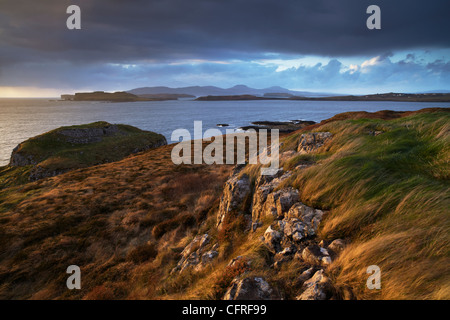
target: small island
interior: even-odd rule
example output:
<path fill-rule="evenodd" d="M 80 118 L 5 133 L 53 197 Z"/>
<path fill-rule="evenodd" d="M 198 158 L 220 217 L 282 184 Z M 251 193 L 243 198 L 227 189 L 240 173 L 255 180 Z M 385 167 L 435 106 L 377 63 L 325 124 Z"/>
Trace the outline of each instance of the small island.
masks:
<path fill-rule="evenodd" d="M 66 94 L 61 94 L 61 100 L 68 101 L 93 101 L 116 102 L 124 102 L 147 101 L 154 101 L 177 100 L 180 98 L 194 98 L 194 96 L 185 94 L 167 94 L 163 93 L 159 94 L 149 94 L 137 95 L 129 93 L 124 91 L 120 91 L 111 93 L 102 91 L 96 91 L 92 92 L 88 92 L 76 93 L 74 95 Z"/>
<path fill-rule="evenodd" d="M 102 121 L 87 124 L 62 127 L 29 139 L 19 144 L 12 152 L 9 165 L 4 167 L 0 167 L 0 187 L 10 185 L 8 176 L 21 178 L 15 179 L 15 183 L 21 183 L 27 181 L 35 181 L 47 177 L 55 176 L 76 169 L 117 161 L 122 159 L 129 155 L 168 144 L 164 136 L 150 131 L 145 131 L 129 125 L 119 124 L 112 124 Z"/>

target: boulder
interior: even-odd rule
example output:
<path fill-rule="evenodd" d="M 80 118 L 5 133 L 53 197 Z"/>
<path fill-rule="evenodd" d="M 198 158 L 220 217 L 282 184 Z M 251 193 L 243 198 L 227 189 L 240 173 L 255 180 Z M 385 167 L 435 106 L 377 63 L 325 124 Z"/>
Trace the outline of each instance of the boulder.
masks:
<path fill-rule="evenodd" d="M 206 245 L 210 242 L 210 238 L 208 234 L 204 234 L 202 235 L 197 235 L 185 248 L 181 253 L 182 257 L 187 257 L 192 253 L 195 251 L 200 250 Z"/>
<path fill-rule="evenodd" d="M 319 225 L 323 217 L 324 213 L 322 210 L 317 209 L 307 206 L 300 202 L 297 202 L 290 208 L 287 214 L 286 219 L 297 219 L 303 223 L 304 229 L 304 236 L 306 237 L 315 235 L 317 231 Z"/>
<path fill-rule="evenodd" d="M 277 300 L 281 299 L 281 297 L 277 290 L 274 289 L 264 278 L 252 276 L 253 277 L 236 278 L 232 281 L 231 285 L 224 296 L 223 300 Z"/>
<path fill-rule="evenodd" d="M 331 249 L 334 253 L 338 254 L 339 253 L 345 249 L 346 245 L 345 241 L 341 239 L 336 239 L 332 241 L 328 247 L 328 249 Z"/>
<path fill-rule="evenodd" d="M 295 298 L 298 300 L 323 300 L 328 299 L 331 286 L 331 282 L 329 278 L 325 274 L 322 268 L 321 270 L 317 271 L 312 278 L 304 282 L 303 287 L 303 291 L 300 295 Z"/>
<path fill-rule="evenodd" d="M 218 251 L 214 250 L 210 250 L 204 253 L 203 253 L 198 264 L 195 267 L 195 271 L 200 271 L 202 270 L 209 264 L 219 255 Z"/>
<path fill-rule="evenodd" d="M 310 133 L 302 134 L 300 138 L 297 151 L 301 153 L 308 153 L 315 152 L 327 142 L 331 139 L 332 135 L 330 132 L 312 132 L 314 133 Z"/>
<path fill-rule="evenodd" d="M 329 265 L 332 261 L 329 253 L 326 249 L 319 246 L 315 244 L 312 244 L 303 249 L 301 256 L 302 260 L 306 262 L 311 265 L 320 265 L 325 266 Z"/>
<path fill-rule="evenodd" d="M 296 155 L 296 152 L 293 150 L 289 150 L 287 151 L 286 151 L 280 154 L 280 160 L 285 161 L 291 158 Z"/>
<path fill-rule="evenodd" d="M 289 238 L 293 241 L 298 242 L 302 240 L 305 236 L 305 226 L 300 220 L 296 218 L 291 218 L 293 219 L 286 219 L 284 225 L 284 236 L 288 237 Z"/>
<path fill-rule="evenodd" d="M 209 234 L 204 234 L 202 235 L 197 235 L 184 249 L 181 254 L 181 258 L 175 268 L 173 268 L 171 272 L 182 272 L 187 269 L 192 267 L 196 271 L 201 271 L 205 266 L 213 261 L 218 255 L 217 249 L 218 245 L 214 245 L 212 249 L 205 252 L 207 246 L 210 240 Z"/>
<path fill-rule="evenodd" d="M 270 225 L 266 230 L 263 237 L 264 238 L 264 242 L 271 252 L 275 253 L 281 251 L 281 245 L 282 235 L 283 234 L 278 231 L 273 229 Z"/>
<path fill-rule="evenodd" d="M 301 273 L 297 280 L 299 284 L 301 281 L 301 285 L 302 284 L 313 276 L 314 272 L 314 267 L 311 267 Z"/>

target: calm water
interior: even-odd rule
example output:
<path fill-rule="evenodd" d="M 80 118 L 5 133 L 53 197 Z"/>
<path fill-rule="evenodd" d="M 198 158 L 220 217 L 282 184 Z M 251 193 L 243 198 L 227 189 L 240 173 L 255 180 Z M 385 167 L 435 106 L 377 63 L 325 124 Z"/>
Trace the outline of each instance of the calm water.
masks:
<path fill-rule="evenodd" d="M 250 124 L 253 121 L 267 120 L 274 121 L 299 120 L 307 120 L 320 121 L 331 117 L 336 114 L 348 111 L 363 111 L 394 110 L 398 111 L 417 110 L 428 107 L 450 107 L 450 103 L 373 102 L 341 102 L 319 101 L 227 101 L 211 102 L 189 101 L 136 102 L 126 103 L 80 102 L 51 101 L 47 99 L 0 99 L 0 165 L 8 164 L 12 149 L 19 143 L 29 138 L 61 126 L 88 123 L 101 120 L 113 123 L 123 123 L 132 125 L 145 130 L 154 131 L 165 135 L 170 144 L 172 131 L 179 128 L 185 128 L 192 132 L 194 120 L 203 120 L 203 131 L 210 128 L 217 128 L 216 124 L 223 123 L 229 124 L 231 129 Z M 221 128 L 224 133 L 226 128 Z"/>

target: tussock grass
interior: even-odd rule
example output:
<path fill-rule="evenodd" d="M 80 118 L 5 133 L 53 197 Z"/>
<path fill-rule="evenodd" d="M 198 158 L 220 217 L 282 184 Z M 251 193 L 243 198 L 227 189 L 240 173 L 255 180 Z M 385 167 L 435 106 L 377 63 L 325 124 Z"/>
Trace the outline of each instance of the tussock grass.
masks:
<path fill-rule="evenodd" d="M 201 225 L 213 219 L 212 206 L 217 208 L 223 185 L 232 166 L 199 165 L 174 165 L 169 157 L 173 146 L 166 146 L 144 152 L 117 162 L 72 171 L 59 176 L 0 190 L 0 280 L 0 297 L 20 299 L 58 299 L 122 299 L 130 297 L 138 299 L 159 297 L 157 288 L 176 264 L 188 238 L 196 234 Z M 72 264 L 79 265 L 82 269 L 83 282 L 82 290 L 68 292 L 63 285 L 67 279 L 66 268 Z M 160 230 L 157 235 L 152 232 L 155 228 Z"/>
<path fill-rule="evenodd" d="M 320 237 L 325 239 L 348 238 L 353 243 L 332 266 L 331 271 L 337 284 L 343 286 L 349 284 L 355 288 L 359 298 L 402 299 L 424 299 L 449 298 L 449 272 L 450 222 L 449 216 L 450 200 L 448 173 L 450 155 L 449 112 L 421 113 L 389 121 L 374 119 L 345 120 L 326 123 L 316 130 L 329 131 L 335 135 L 327 157 L 322 157 L 319 164 L 297 173 L 293 183 L 300 191 L 300 198 L 307 204 L 330 210 L 320 229 Z M 371 264 L 377 264 L 382 270 L 382 291 L 369 290 L 364 286 L 368 276 L 364 271 Z M 374 129 L 385 132 L 375 137 L 367 134 Z"/>

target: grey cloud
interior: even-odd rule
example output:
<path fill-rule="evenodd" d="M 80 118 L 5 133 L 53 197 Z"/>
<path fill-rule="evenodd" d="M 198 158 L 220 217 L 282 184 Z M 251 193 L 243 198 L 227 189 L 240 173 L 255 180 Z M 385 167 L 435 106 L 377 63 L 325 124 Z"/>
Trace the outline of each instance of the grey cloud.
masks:
<path fill-rule="evenodd" d="M 138 0 L 130 2 L 115 0 L 82 0 L 72 1 L 82 8 L 82 30 L 70 31 L 65 28 L 66 8 L 71 2 L 56 0 L 27 1 L 23 0 L 2 0 L 0 19 L 0 41 L 2 45 L 0 56 L 11 61 L 37 60 L 104 61 L 135 61 L 148 59 L 160 61 L 193 58 L 218 59 L 251 58 L 261 57 L 262 52 L 275 52 L 285 54 L 313 54 L 327 56 L 366 55 L 402 49 L 436 47 L 448 47 L 450 43 L 447 33 L 450 28 L 447 1 L 395 1 L 379 0 L 375 2 L 382 8 L 382 30 L 369 30 L 364 26 L 367 15 L 364 10 L 374 1 L 362 0 L 346 0 L 342 1 L 326 0 L 313 1 L 237 0 L 158 0 L 150 1 Z"/>

